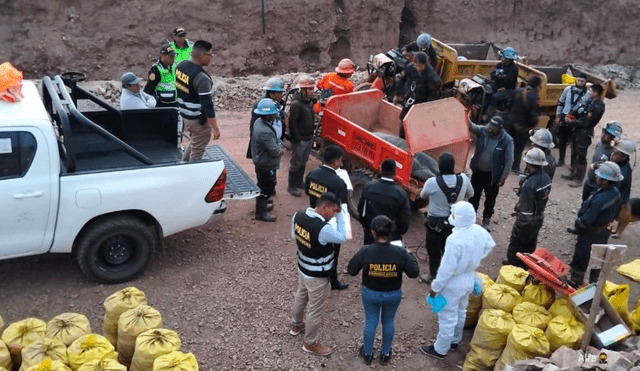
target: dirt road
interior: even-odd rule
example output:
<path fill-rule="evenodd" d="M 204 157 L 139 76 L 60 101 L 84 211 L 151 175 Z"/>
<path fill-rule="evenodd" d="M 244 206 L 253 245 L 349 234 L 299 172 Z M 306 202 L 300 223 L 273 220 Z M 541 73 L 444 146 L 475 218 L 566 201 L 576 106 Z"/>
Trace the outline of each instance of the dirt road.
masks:
<path fill-rule="evenodd" d="M 347 262 L 359 247 L 363 231 L 355 224 L 355 238 L 343 245 L 339 266 L 342 278 L 351 284 L 346 291 L 333 292 L 326 309 L 320 339 L 336 348 L 329 358 L 316 357 L 303 352 L 301 338 L 288 335 L 292 297 L 297 281 L 295 246 L 290 236 L 290 219 L 294 212 L 309 205 L 306 198 L 296 198 L 285 192 L 289 156 L 288 152 L 283 159 L 275 201 L 276 224 L 253 221 L 254 202 L 248 201 L 231 201 L 226 213 L 211 224 L 165 238 L 165 251 L 159 254 L 143 276 L 128 284 L 105 286 L 86 281 L 67 256 L 49 256 L 0 262 L 0 315 L 9 323 L 31 316 L 48 320 L 62 312 L 78 312 L 88 316 L 95 332 L 101 332 L 104 299 L 113 292 L 131 284 L 146 292 L 150 304 L 161 312 L 165 327 L 178 331 L 183 341 L 183 351 L 195 352 L 202 370 L 362 370 L 368 368 L 357 355 L 362 336 L 363 314 L 360 296 L 360 280 L 344 274 Z M 397 316 L 393 358 L 390 365 L 382 367 L 375 361 L 375 368 L 406 370 L 459 370 L 467 352 L 472 331 L 467 329 L 461 348 L 440 361 L 429 359 L 419 352 L 418 345 L 433 342 L 437 331 L 437 320 L 425 303 L 427 284 L 405 278 L 402 303 Z M 580 201 L 579 193 L 559 177 L 567 168 L 558 168 L 539 243 L 569 262 L 576 238 L 564 231 L 572 224 Z M 500 194 L 492 234 L 498 245 L 492 254 L 483 263 L 481 270 L 495 277 L 505 253 L 512 222 L 510 215 L 516 200 L 513 190 L 518 178 L 511 175 Z M 244 157 L 248 134 L 248 113 L 221 112 L 219 118 L 222 128 L 221 143 L 248 172 L 253 175 L 253 165 Z M 618 99 L 606 101 L 607 110 L 601 122 L 616 119 L 623 124 L 625 135 L 640 144 L 640 128 L 637 114 L 640 110 L 640 92 L 623 91 Z M 424 257 L 424 230 L 422 213 L 415 211 L 412 225 L 405 241 L 411 249 L 419 248 Z M 628 260 L 640 256 L 640 223 L 629 227 L 617 242 L 629 245 Z M 638 197 L 638 175 L 636 171 L 631 197 Z M 615 273 L 611 280 L 618 283 L 629 282 Z M 632 308 L 638 295 L 635 285 L 631 298 Z M 319 165 L 314 159 L 307 169 Z"/>

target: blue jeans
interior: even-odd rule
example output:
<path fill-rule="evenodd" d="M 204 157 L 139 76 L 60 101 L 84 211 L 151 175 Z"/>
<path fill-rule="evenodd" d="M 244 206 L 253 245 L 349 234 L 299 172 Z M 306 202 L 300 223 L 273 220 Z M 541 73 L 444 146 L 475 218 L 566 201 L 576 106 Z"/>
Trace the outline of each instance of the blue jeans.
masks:
<path fill-rule="evenodd" d="M 401 290 L 387 292 L 375 291 L 363 286 L 362 291 L 362 299 L 365 313 L 364 340 L 364 353 L 367 355 L 373 355 L 373 345 L 380 316 L 382 313 L 382 345 L 381 354 L 389 355 L 392 347 L 394 332 L 394 322 L 396 313 L 401 301 L 402 295 Z"/>

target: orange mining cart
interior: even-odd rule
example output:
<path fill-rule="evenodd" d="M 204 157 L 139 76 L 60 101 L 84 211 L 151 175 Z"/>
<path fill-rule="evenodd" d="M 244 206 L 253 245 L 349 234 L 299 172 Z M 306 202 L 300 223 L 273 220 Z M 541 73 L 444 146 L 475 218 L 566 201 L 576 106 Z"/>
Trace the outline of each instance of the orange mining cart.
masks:
<path fill-rule="evenodd" d="M 455 155 L 457 171 L 465 171 L 470 145 L 465 109 L 455 98 L 448 98 L 426 103 L 414 105 L 409 111 L 402 123 L 406 137 L 406 144 L 398 138 L 400 122 L 400 108 L 384 100 L 383 93 L 378 90 L 368 90 L 348 94 L 333 96 L 327 102 L 324 109 L 320 136 L 325 143 L 338 145 L 345 151 L 343 166 L 349 173 L 354 188 L 350 208 L 354 211 L 365 183 L 377 177 L 382 161 L 387 158 L 395 159 L 397 166 L 397 173 L 395 179 L 407 192 L 411 201 L 420 206 L 419 194 L 424 182 L 412 175 L 412 167 L 416 166 L 414 158 L 430 158 L 433 164 L 441 152 L 447 151 Z M 388 140 L 382 139 L 380 135 L 387 136 Z M 391 138 L 396 145 L 390 143 Z"/>

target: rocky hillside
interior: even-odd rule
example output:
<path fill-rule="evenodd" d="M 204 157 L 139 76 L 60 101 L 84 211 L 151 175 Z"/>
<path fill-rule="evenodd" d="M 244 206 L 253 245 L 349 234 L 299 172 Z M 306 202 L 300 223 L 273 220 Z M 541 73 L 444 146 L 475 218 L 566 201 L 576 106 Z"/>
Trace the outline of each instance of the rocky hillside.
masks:
<path fill-rule="evenodd" d="M 88 73 L 90 79 L 117 79 L 128 69 L 142 75 L 156 58 L 160 45 L 168 39 L 173 28 L 179 24 L 188 30 L 190 39 L 208 39 L 215 45 L 215 58 L 210 70 L 215 75 L 236 76 L 331 69 L 342 57 L 351 57 L 357 64 L 364 65 L 369 55 L 395 47 L 412 39 L 423 30 L 444 42 L 471 42 L 492 41 L 500 45 L 512 45 L 536 64 L 559 64 L 574 62 L 592 65 L 609 64 L 640 65 L 640 27 L 634 27 L 640 17 L 640 2 L 625 0 L 610 0 L 605 3 L 588 0 L 576 4 L 549 0 L 411 0 L 398 1 L 376 0 L 297 0 L 235 0 L 205 1 L 185 0 L 178 3 L 166 0 L 151 1 L 129 0 L 118 2 L 103 0 L 86 1 L 74 0 L 51 1 L 22 0 L 12 2 L 4 1 L 0 15 L 0 61 L 10 60 L 33 79 L 44 74 L 72 70 Z"/>

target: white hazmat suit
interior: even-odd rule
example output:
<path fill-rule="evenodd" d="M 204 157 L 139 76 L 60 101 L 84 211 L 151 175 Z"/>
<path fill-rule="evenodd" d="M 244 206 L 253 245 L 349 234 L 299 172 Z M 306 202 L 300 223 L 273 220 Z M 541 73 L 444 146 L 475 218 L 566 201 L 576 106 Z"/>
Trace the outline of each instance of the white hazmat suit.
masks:
<path fill-rule="evenodd" d="M 469 295 L 473 290 L 475 277 L 475 271 L 483 258 L 487 256 L 495 246 L 495 242 L 489 233 L 483 228 L 475 223 L 476 219 L 476 214 L 472 205 L 464 200 L 452 205 L 449 223 L 454 226 L 452 234 L 446 240 L 445 251 L 436 277 L 431 285 L 431 289 L 445 297 L 447 304 L 438 314 L 439 330 L 434 347 L 435 351 L 442 355 L 446 355 L 452 343 L 456 344 L 461 341 Z"/>

